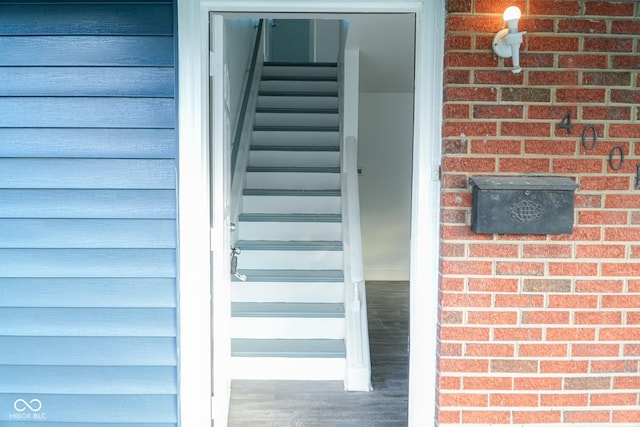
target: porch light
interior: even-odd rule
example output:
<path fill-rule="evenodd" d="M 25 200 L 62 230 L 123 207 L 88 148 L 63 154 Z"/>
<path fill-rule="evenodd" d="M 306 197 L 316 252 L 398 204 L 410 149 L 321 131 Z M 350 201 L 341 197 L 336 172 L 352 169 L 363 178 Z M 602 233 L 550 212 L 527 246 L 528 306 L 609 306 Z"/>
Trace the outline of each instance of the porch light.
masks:
<path fill-rule="evenodd" d="M 504 11 L 503 18 L 506 23 L 508 28 L 500 30 L 494 37 L 492 46 L 495 54 L 502 58 L 507 58 L 512 57 L 513 67 L 512 72 L 518 75 L 522 70 L 519 61 L 519 54 L 520 46 L 523 41 L 523 36 L 527 32 L 518 32 L 518 21 L 521 16 L 521 12 L 519 8 L 515 6 L 510 6 Z"/>

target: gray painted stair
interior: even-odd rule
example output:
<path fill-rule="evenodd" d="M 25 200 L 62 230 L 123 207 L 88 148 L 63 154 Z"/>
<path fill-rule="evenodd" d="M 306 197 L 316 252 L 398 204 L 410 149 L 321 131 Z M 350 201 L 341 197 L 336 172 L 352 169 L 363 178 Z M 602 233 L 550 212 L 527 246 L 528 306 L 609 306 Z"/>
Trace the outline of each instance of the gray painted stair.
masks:
<path fill-rule="evenodd" d="M 231 292 L 232 296 L 232 378 L 255 379 L 343 380 L 345 374 L 343 257 L 340 176 L 339 124 L 337 88 L 337 70 L 335 64 L 295 64 L 264 63 L 262 77 L 242 204 L 243 209 L 238 222 L 238 237 L 235 246 L 241 250 L 238 260 L 238 271 L 248 276 L 245 282 L 234 279 Z"/>

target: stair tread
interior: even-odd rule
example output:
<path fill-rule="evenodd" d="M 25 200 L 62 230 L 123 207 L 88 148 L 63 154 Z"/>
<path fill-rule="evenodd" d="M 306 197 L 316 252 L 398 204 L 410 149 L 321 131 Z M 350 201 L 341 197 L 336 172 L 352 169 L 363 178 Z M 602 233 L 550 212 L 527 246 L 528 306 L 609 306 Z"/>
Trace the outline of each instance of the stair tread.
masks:
<path fill-rule="evenodd" d="M 302 167 L 296 166 L 249 166 L 247 168 L 247 172 L 288 172 L 311 173 L 340 173 L 340 167 L 330 167 L 322 166 L 318 167 L 312 166 L 306 166 Z"/>
<path fill-rule="evenodd" d="M 303 152 L 307 151 L 312 152 L 339 152 L 340 148 L 339 146 L 331 145 L 256 145 L 254 144 L 250 146 L 250 151 L 288 151 Z"/>
<path fill-rule="evenodd" d="M 337 76 L 305 76 L 283 75 L 263 75 L 261 79 L 263 81 L 308 81 L 313 82 L 317 81 L 326 82 L 337 82 Z"/>
<path fill-rule="evenodd" d="M 343 340 L 335 339 L 256 339 L 236 338 L 231 340 L 231 353 L 233 357 L 278 357 L 301 358 L 345 358 L 345 348 Z"/>
<path fill-rule="evenodd" d="M 341 196 L 341 190 L 337 189 L 265 189 L 256 189 L 248 188 L 243 190 L 243 195 L 252 196 L 307 196 L 312 197 Z"/>
<path fill-rule="evenodd" d="M 328 282 L 332 283 L 341 282 L 345 279 L 341 270 L 275 270 L 253 269 L 239 269 L 239 271 L 247 276 L 247 282 L 305 282 L 307 283 L 312 282 L 316 283 Z M 232 281 L 239 281 L 233 276 Z"/>
<path fill-rule="evenodd" d="M 317 126 L 313 125 L 303 126 L 295 125 L 291 126 L 273 125 L 255 125 L 253 129 L 255 131 L 285 131 L 292 132 L 301 131 L 324 132 L 338 132 L 339 128 L 336 126 Z"/>
<path fill-rule="evenodd" d="M 256 110 L 257 113 L 275 113 L 298 114 L 339 114 L 338 108 L 325 108 L 317 107 L 319 108 L 307 107 L 258 107 Z"/>
<path fill-rule="evenodd" d="M 338 97 L 338 93 L 334 91 L 300 91 L 266 90 L 261 90 L 258 92 L 258 96 L 281 96 L 304 97 L 327 97 L 336 98 Z"/>
<path fill-rule="evenodd" d="M 301 251 L 337 251 L 342 250 L 342 242 L 338 241 L 303 241 L 257 240 L 238 240 L 235 244 L 236 247 L 245 250 L 278 250 Z"/>
<path fill-rule="evenodd" d="M 265 61 L 263 65 L 266 67 L 281 67 L 279 66 L 288 67 L 337 67 L 337 62 L 297 62 L 275 61 Z"/>
<path fill-rule="evenodd" d="M 293 214 L 289 213 L 285 214 L 273 213 L 244 213 L 239 215 L 240 221 L 263 222 L 341 222 L 341 214 L 313 214 L 295 213 Z"/>
<path fill-rule="evenodd" d="M 295 318 L 344 318 L 344 306 L 340 303 L 303 303 L 281 302 L 233 302 L 231 305 L 232 317 L 246 317 Z"/>

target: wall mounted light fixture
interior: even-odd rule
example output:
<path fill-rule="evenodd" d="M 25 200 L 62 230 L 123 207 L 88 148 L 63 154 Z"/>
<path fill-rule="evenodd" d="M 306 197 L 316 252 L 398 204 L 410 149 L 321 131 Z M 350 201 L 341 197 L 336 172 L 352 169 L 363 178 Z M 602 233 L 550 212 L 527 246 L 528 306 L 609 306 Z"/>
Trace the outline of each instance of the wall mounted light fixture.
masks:
<path fill-rule="evenodd" d="M 527 32 L 518 32 L 518 22 L 521 16 L 521 12 L 519 8 L 515 6 L 510 6 L 504 11 L 503 18 L 506 23 L 508 28 L 500 30 L 495 36 L 493 40 L 493 50 L 496 55 L 503 58 L 507 58 L 512 57 L 513 67 L 512 72 L 518 75 L 522 70 L 519 61 L 520 46 L 523 41 L 523 36 Z"/>

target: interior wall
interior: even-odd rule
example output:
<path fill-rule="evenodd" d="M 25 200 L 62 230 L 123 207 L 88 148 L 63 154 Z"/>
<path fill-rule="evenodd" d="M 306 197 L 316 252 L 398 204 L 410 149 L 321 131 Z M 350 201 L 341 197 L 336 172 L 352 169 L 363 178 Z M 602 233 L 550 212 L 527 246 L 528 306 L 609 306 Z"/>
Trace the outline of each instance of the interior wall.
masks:
<path fill-rule="evenodd" d="M 360 178 L 360 195 L 365 280 L 409 280 L 410 254 L 410 226 L 413 123 L 413 93 L 376 93 L 368 92 L 360 94 L 359 121 L 359 166 L 362 171 Z"/>

